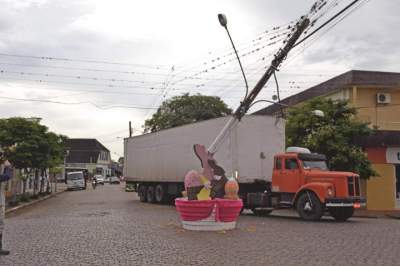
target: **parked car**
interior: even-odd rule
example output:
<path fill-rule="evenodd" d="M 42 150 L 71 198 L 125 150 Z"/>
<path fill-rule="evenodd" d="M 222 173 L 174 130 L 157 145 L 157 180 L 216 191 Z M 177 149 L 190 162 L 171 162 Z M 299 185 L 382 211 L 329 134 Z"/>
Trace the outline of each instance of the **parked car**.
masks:
<path fill-rule="evenodd" d="M 96 180 L 98 185 L 99 184 L 104 185 L 104 177 L 101 175 L 95 175 L 94 177 Z"/>
<path fill-rule="evenodd" d="M 120 181 L 118 177 L 114 176 L 113 176 L 109 178 L 109 183 L 112 184 L 120 184 Z"/>
<path fill-rule="evenodd" d="M 109 183 L 110 181 L 110 177 L 108 176 L 104 178 L 104 183 Z"/>

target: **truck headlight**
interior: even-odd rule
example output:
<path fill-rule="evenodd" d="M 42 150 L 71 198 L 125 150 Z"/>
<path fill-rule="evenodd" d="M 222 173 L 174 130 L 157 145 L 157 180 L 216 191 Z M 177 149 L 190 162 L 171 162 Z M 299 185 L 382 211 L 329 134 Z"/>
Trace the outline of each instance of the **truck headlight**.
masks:
<path fill-rule="evenodd" d="M 333 197 L 335 194 L 334 188 L 330 187 L 327 189 L 327 193 L 328 197 Z"/>

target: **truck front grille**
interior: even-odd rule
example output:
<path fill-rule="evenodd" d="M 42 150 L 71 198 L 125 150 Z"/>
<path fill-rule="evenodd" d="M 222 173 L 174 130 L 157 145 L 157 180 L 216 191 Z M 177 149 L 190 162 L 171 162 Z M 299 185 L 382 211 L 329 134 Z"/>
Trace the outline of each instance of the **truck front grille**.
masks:
<path fill-rule="evenodd" d="M 354 181 L 352 176 L 348 176 L 347 178 L 348 184 L 348 192 L 349 196 L 354 196 Z"/>
<path fill-rule="evenodd" d="M 355 178 L 355 194 L 356 196 L 360 196 L 360 186 L 359 177 L 357 176 L 353 178 Z"/>
<path fill-rule="evenodd" d="M 347 178 L 348 186 L 348 190 L 349 196 L 360 196 L 360 186 L 359 177 L 357 176 L 348 176 Z"/>

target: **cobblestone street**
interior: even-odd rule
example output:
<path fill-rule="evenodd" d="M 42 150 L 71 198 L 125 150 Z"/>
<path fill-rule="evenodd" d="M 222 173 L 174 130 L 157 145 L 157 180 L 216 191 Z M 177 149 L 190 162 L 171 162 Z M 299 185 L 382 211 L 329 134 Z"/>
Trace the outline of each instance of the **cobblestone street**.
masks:
<path fill-rule="evenodd" d="M 250 214 L 240 216 L 237 230 L 229 232 L 212 232 L 202 233 L 182 230 L 174 207 L 139 203 L 135 193 L 124 193 L 123 186 L 105 184 L 94 190 L 67 192 L 12 215 L 6 219 L 5 248 L 11 250 L 11 255 L 0 258 L 0 265 L 399 265 L 400 239 L 400 220 L 354 218 L 344 223 L 337 223 L 328 218 L 316 223 L 302 221 L 293 215 L 283 216 L 277 212 L 271 217 L 256 217 Z"/>

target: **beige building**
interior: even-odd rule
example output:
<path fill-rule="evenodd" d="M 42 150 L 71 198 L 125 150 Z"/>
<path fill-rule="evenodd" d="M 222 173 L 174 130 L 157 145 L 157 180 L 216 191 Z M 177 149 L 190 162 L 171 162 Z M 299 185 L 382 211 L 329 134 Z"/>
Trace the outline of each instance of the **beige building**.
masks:
<path fill-rule="evenodd" d="M 289 106 L 295 106 L 315 97 L 326 97 L 326 98 L 346 100 L 358 110 L 357 118 L 363 121 L 370 123 L 370 127 L 375 127 L 379 130 L 374 135 L 365 139 L 361 139 L 360 143 L 364 148 L 375 170 L 379 173 L 380 177 L 371 177 L 369 181 L 364 182 L 363 186 L 367 199 L 367 208 L 373 210 L 388 210 L 400 208 L 400 73 L 381 72 L 371 71 L 359 71 L 356 70 L 347 72 L 299 93 L 291 96 L 280 102 Z M 272 105 L 255 113 L 258 114 L 275 114 L 281 111 L 279 105 Z"/>
<path fill-rule="evenodd" d="M 65 161 L 65 165 L 66 171 L 84 171 L 85 174 L 91 176 L 96 174 L 100 174 L 104 177 L 111 175 L 111 160 L 110 151 L 96 139 L 86 139 L 77 138 L 73 139 L 68 139 L 66 143 L 67 155 Z"/>

